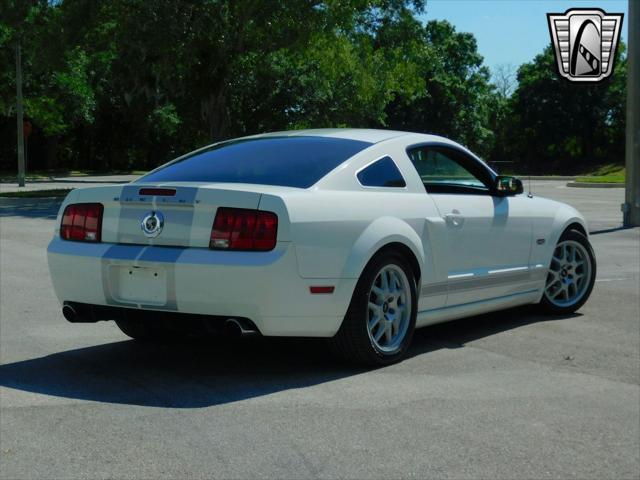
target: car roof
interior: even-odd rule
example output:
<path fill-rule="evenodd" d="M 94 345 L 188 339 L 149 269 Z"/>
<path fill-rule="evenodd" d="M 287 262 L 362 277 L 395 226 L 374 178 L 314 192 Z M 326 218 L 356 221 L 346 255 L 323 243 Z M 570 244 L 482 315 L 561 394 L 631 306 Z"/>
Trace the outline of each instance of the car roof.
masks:
<path fill-rule="evenodd" d="M 265 133 L 251 136 L 243 138 L 261 138 L 291 136 L 304 136 L 327 137 L 339 138 L 360 141 L 368 142 L 373 144 L 399 137 L 420 135 L 425 142 L 431 141 L 453 143 L 449 140 L 441 136 L 434 135 L 392 130 L 374 129 L 342 128 L 325 128 L 323 129 L 316 129 L 294 130 Z"/>

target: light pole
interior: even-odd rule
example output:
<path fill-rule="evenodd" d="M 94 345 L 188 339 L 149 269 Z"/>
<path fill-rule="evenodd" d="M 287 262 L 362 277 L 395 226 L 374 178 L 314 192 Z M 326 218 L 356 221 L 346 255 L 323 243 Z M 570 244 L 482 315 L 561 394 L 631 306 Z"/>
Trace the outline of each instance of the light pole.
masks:
<path fill-rule="evenodd" d="M 626 141 L 625 155 L 626 159 L 626 177 L 625 202 L 622 206 L 623 216 L 623 225 L 627 227 L 640 226 L 640 84 L 640 0 L 629 0 L 628 28 L 627 83 Z"/>
<path fill-rule="evenodd" d="M 23 106 L 22 87 L 22 77 L 21 52 L 20 39 L 18 38 L 16 45 L 16 95 L 17 139 L 18 167 L 18 183 L 19 187 L 25 187 L 25 167 L 24 144 Z"/>

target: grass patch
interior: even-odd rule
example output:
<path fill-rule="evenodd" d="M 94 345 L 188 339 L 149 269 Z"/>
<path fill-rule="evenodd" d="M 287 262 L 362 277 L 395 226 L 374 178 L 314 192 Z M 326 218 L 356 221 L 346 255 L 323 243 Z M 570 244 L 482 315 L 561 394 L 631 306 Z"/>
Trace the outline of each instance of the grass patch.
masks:
<path fill-rule="evenodd" d="M 11 198 L 59 198 L 61 199 L 66 197 L 66 195 L 73 189 L 52 189 L 48 190 L 40 190 L 12 192 L 4 192 L 0 193 L 0 197 Z"/>
<path fill-rule="evenodd" d="M 609 175 L 607 176 L 595 176 L 577 177 L 576 180 L 577 182 L 590 183 L 618 183 L 622 184 L 625 183 L 625 175 Z"/>
<path fill-rule="evenodd" d="M 625 183 L 625 169 L 623 166 L 611 164 L 599 167 L 598 169 L 585 175 L 577 177 L 575 181 L 590 183 Z"/>

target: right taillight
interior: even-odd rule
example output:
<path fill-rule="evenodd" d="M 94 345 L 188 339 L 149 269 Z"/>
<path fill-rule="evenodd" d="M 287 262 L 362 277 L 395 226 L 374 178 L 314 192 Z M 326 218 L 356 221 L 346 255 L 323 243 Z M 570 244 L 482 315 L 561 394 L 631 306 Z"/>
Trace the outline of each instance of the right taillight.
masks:
<path fill-rule="evenodd" d="M 221 207 L 217 210 L 211 234 L 210 243 L 210 249 L 231 250 L 266 251 L 274 249 L 276 244 L 278 220 L 277 215 L 273 212 L 245 209 Z"/>
<path fill-rule="evenodd" d="M 60 230 L 60 235 L 62 239 L 75 241 L 94 242 L 101 242 L 101 227 L 103 212 L 103 205 L 98 203 L 83 203 L 81 204 L 71 204 L 66 207 L 63 214 Z"/>

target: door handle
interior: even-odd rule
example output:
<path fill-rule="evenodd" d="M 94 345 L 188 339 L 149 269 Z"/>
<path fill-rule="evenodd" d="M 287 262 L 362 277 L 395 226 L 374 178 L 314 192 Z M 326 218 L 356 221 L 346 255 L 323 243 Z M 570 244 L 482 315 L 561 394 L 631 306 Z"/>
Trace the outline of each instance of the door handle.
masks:
<path fill-rule="evenodd" d="M 454 210 L 450 213 L 443 216 L 447 225 L 456 228 L 460 228 L 464 224 L 465 218 L 458 210 Z"/>

